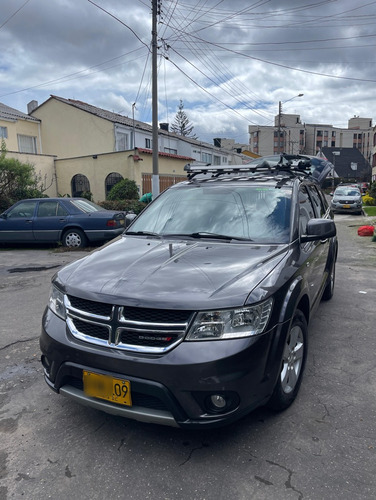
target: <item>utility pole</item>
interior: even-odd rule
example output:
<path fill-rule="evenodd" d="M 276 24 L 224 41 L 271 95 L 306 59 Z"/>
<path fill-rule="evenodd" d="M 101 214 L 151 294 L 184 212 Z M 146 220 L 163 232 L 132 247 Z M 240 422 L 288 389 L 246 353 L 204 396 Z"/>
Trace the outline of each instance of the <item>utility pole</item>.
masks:
<path fill-rule="evenodd" d="M 279 101 L 278 122 L 278 145 L 277 152 L 278 154 L 281 153 L 280 143 L 281 127 L 282 106 L 282 103 L 283 102 Z"/>
<path fill-rule="evenodd" d="M 152 182 L 152 191 L 153 198 L 154 200 L 159 193 L 159 179 L 158 156 L 158 92 L 157 69 L 157 25 L 158 5 L 160 4 L 160 0 L 152 0 L 152 137 L 153 141 L 152 150 L 152 165 L 153 169 Z"/>

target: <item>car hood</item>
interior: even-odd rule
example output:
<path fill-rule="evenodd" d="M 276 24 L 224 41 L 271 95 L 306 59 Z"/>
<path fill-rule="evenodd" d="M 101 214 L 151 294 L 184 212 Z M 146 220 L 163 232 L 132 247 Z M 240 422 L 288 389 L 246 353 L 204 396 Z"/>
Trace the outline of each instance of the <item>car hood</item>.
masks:
<path fill-rule="evenodd" d="M 91 300 L 142 307 L 193 310 L 217 307 L 237 307 L 245 304 L 250 293 L 265 277 L 270 275 L 288 251 L 289 245 L 256 245 L 252 244 L 204 241 L 189 241 L 123 236 L 86 257 L 69 265 L 58 272 L 56 279 L 68 294 Z"/>

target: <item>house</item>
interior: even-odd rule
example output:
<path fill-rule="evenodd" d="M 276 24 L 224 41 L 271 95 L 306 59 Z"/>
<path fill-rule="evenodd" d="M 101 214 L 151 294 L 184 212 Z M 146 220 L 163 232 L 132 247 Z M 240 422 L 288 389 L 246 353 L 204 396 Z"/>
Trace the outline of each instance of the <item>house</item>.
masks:
<path fill-rule="evenodd" d="M 56 195 L 55 185 L 54 156 L 43 154 L 41 135 L 41 121 L 37 118 L 0 103 L 0 139 L 4 142 L 8 157 L 17 159 L 23 163 L 27 163 L 33 166 L 36 174 L 47 195 L 52 196 Z"/>
<path fill-rule="evenodd" d="M 69 156 L 80 156 L 129 150 L 135 147 L 143 149 L 153 149 L 152 138 L 152 126 L 148 124 L 92 105 L 78 100 L 68 99 L 52 95 L 49 99 L 31 111 L 32 116 L 39 119 L 42 123 L 41 134 L 45 153 L 54 154 L 59 158 L 65 158 Z M 181 136 L 170 132 L 168 123 L 160 123 L 158 151 L 192 158 L 197 162 L 220 164 L 230 164 L 235 161 L 233 152 L 222 148 L 187 137 Z"/>
<path fill-rule="evenodd" d="M 136 181 L 141 194 L 151 190 L 152 158 L 152 126 L 125 116 L 105 110 L 84 102 L 60 97 L 53 95 L 39 106 L 34 100 L 31 104 L 30 115 L 40 122 L 41 140 L 45 153 L 56 156 L 55 166 L 56 174 L 56 192 L 60 194 L 79 195 L 87 191 L 91 192 L 95 200 L 104 200 L 113 184 L 125 177 Z M 186 178 L 184 167 L 187 163 L 238 164 L 244 163 L 245 155 L 190 138 L 171 133 L 167 124 L 160 124 L 158 135 L 160 190 L 164 189 L 173 183 Z"/>

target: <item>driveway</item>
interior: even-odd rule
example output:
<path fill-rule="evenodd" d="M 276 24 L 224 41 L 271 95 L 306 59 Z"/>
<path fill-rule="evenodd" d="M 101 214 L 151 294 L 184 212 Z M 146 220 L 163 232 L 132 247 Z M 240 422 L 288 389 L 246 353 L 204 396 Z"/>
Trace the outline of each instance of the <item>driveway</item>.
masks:
<path fill-rule="evenodd" d="M 47 300 L 50 279 L 58 267 L 82 256 L 82 252 L 56 253 L 49 250 L 0 251 L 0 434 L 0 500 L 21 499 L 115 499 L 264 500 L 315 499 L 372 500 L 376 489 L 376 337 L 375 332 L 376 242 L 357 236 L 357 227 L 368 220 L 355 216 L 336 216 L 340 244 L 335 295 L 331 301 L 322 303 L 310 326 L 309 351 L 305 375 L 298 398 L 288 410 L 277 415 L 262 408 L 232 426 L 212 431 L 190 431 L 139 423 L 112 416 L 81 406 L 51 392 L 44 382 L 39 357 L 38 338 L 42 313 Z"/>

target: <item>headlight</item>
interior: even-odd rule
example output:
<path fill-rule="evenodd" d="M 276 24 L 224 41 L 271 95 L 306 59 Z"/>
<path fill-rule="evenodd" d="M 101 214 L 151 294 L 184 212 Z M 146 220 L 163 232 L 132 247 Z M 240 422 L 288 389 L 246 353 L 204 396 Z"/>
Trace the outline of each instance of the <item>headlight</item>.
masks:
<path fill-rule="evenodd" d="M 49 301 L 48 306 L 51 310 L 54 313 L 59 317 L 64 320 L 66 319 L 66 311 L 64 301 L 64 293 L 59 290 L 56 286 L 52 285 L 51 285 Z"/>
<path fill-rule="evenodd" d="M 190 341 L 228 339 L 254 336 L 263 332 L 266 326 L 271 314 L 273 300 L 271 298 L 266 301 L 258 305 L 226 310 L 199 312 L 187 335 L 186 340 Z"/>

